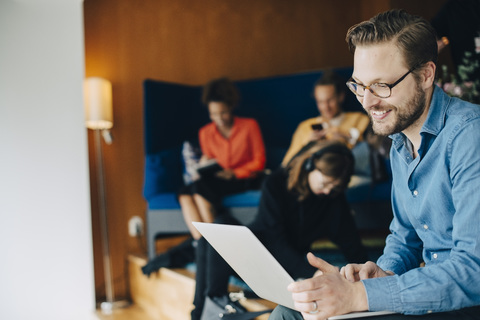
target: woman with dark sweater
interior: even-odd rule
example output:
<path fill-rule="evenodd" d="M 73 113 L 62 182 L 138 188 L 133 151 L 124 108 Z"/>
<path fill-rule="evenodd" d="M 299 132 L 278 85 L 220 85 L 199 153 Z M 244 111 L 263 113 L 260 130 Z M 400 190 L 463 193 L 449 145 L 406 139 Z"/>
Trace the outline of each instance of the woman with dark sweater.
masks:
<path fill-rule="evenodd" d="M 280 168 L 269 176 L 264 183 L 257 218 L 248 226 L 294 279 L 312 277 L 316 270 L 306 261 L 306 253 L 310 251 L 312 243 L 320 238 L 327 238 L 338 246 L 349 262 L 363 262 L 367 260 L 367 253 L 362 244 L 344 193 L 353 171 L 354 160 L 350 150 L 344 144 L 337 142 L 317 142 L 295 157 L 285 168 Z M 194 302 L 195 308 L 192 312 L 192 320 L 200 319 L 206 296 L 219 303 L 227 303 L 242 311 L 239 305 L 227 300 L 229 276 L 235 273 L 202 237 L 197 246 L 197 262 L 196 285 Z M 239 224 L 231 217 L 224 213 L 216 218 L 216 223 Z"/>

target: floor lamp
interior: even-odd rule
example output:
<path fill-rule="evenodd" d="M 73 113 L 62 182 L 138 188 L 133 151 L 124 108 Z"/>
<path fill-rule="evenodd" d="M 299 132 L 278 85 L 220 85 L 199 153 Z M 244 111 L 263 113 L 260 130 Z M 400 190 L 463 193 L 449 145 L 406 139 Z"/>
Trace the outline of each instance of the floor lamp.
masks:
<path fill-rule="evenodd" d="M 105 283 L 106 301 L 100 304 L 101 311 L 106 314 L 110 314 L 115 307 L 125 305 L 125 302 L 114 302 L 114 296 L 113 282 L 111 268 L 112 270 L 108 233 L 108 225 L 105 186 L 104 166 L 103 159 L 101 135 L 104 137 L 105 143 L 110 144 L 112 142 L 109 130 L 113 127 L 112 96 L 112 87 L 110 82 L 102 78 L 96 77 L 88 77 L 84 83 L 84 94 L 86 123 L 86 127 L 93 130 L 94 134 L 97 175 L 98 203 L 99 209 L 103 256 L 103 262 Z"/>

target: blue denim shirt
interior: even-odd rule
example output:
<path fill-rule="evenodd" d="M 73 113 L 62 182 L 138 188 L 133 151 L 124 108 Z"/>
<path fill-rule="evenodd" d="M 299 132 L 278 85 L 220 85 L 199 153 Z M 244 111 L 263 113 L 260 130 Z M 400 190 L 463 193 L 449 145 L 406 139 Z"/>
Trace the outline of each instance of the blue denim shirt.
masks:
<path fill-rule="evenodd" d="M 393 172 L 392 203 L 394 218 L 390 226 L 391 233 L 387 238 L 384 253 L 376 263 L 383 269 L 393 271 L 396 275 L 387 277 L 363 280 L 367 294 L 370 311 L 388 310 L 408 314 L 420 314 L 453 310 L 480 304 L 480 106 L 450 97 L 437 87 L 435 88 L 428 116 L 421 130 L 421 143 L 418 157 L 414 159 L 409 151 L 411 144 L 403 133 L 392 134 L 391 163 Z M 423 260 L 426 267 L 418 267 Z"/>

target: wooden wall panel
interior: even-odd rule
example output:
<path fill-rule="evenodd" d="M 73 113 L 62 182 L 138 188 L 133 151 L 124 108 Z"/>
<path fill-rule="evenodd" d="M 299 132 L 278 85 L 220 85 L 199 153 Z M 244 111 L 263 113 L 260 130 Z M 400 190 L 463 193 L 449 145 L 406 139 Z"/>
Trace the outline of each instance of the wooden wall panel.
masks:
<path fill-rule="evenodd" d="M 142 81 L 147 78 L 191 84 L 202 84 L 212 78 L 225 75 L 235 80 L 285 74 L 329 67 L 352 66 L 352 56 L 348 51 L 344 40 L 347 29 L 354 24 L 369 18 L 376 13 L 390 8 L 390 1 L 384 0 L 367 1 L 301 0 L 297 1 L 285 0 L 139 0 L 84 0 L 86 64 L 86 76 L 100 76 L 112 80 L 114 112 L 113 144 L 104 148 L 106 170 L 108 213 L 115 291 L 117 296 L 124 297 L 128 295 L 126 283 L 126 257 L 128 253 L 145 253 L 145 242 L 128 237 L 127 222 L 134 214 L 144 218 L 146 204 L 142 196 L 143 172 L 143 124 Z M 92 214 L 96 287 L 99 300 L 104 294 L 101 244 L 100 240 L 95 179 L 92 175 Z M 94 173 L 95 164 L 91 155 L 90 167 Z M 93 142 L 90 132 L 89 141 L 91 147 Z"/>
<path fill-rule="evenodd" d="M 347 14 L 332 1 L 301 1 L 296 5 L 287 0 L 251 1 L 231 1 L 208 0 L 204 1 L 143 1 L 140 8 L 144 14 L 137 15 L 138 3 L 123 1 L 118 13 L 130 19 L 117 26 L 120 53 L 126 57 L 135 57 L 135 61 L 123 61 L 124 65 L 119 67 L 130 76 L 132 72 L 154 78 L 192 84 L 200 84 L 214 77 L 225 75 L 238 79 L 293 72 L 315 68 L 323 67 L 327 64 L 340 65 L 350 64 L 350 57 L 343 44 L 344 33 L 352 21 L 358 20 L 358 16 L 353 13 Z"/>

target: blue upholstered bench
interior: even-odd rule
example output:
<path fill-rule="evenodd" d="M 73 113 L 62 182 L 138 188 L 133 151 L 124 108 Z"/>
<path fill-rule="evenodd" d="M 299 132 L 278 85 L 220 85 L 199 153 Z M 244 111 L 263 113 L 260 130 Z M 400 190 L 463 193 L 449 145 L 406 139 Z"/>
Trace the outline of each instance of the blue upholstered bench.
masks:
<path fill-rule="evenodd" d="M 182 146 L 185 141 L 196 141 L 199 128 L 209 122 L 208 114 L 200 99 L 202 86 L 192 86 L 148 79 L 143 82 L 144 92 L 144 130 L 145 152 L 145 171 L 143 195 L 147 201 L 146 223 L 148 254 L 150 259 L 155 256 L 155 238 L 188 233 L 175 193 L 183 186 L 183 171 Z M 320 76 L 322 71 L 303 73 L 265 78 L 236 81 L 242 98 L 236 111 L 236 115 L 255 118 L 259 122 L 266 147 L 267 167 L 273 170 L 278 167 L 290 143 L 291 137 L 297 125 L 303 120 L 319 115 L 312 94 L 313 84 Z M 348 191 L 347 196 L 356 214 L 357 225 L 362 229 L 385 227 L 391 217 L 390 206 L 390 181 L 377 185 L 363 185 Z M 259 190 L 225 197 L 224 206 L 245 224 L 251 221 L 255 215 L 260 196 Z M 359 111 L 364 110 L 353 95 L 348 91 L 344 111 Z M 352 67 L 335 69 L 347 79 L 351 76 Z"/>

